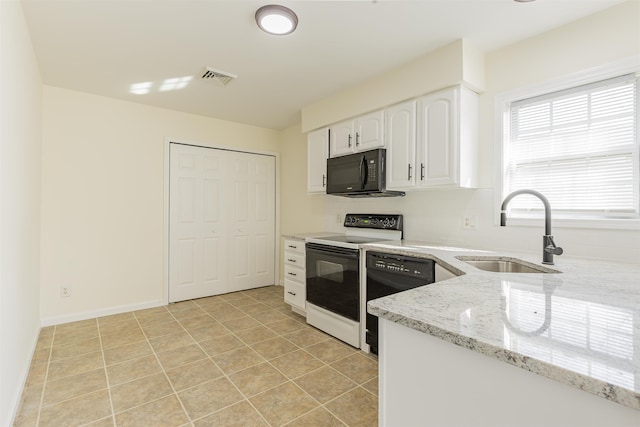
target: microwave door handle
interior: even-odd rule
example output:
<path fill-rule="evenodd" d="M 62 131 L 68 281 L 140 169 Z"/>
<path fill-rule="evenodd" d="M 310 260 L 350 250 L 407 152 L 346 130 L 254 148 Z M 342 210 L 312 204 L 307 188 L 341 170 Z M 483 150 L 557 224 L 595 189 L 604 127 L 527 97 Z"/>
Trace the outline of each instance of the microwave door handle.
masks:
<path fill-rule="evenodd" d="M 362 189 L 364 189 L 366 184 L 368 172 L 367 169 L 367 165 L 365 156 L 362 156 L 359 169 L 360 173 L 360 180 Z"/>

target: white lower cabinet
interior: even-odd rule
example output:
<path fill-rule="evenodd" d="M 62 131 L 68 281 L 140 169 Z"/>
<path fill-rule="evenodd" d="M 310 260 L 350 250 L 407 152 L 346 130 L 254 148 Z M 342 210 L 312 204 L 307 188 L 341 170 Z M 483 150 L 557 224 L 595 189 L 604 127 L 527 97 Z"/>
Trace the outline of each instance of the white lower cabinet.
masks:
<path fill-rule="evenodd" d="M 413 426 L 484 427 L 573 427 L 640 426 L 640 412 L 576 388 L 514 366 L 502 361 L 385 319 L 380 319 L 379 330 L 379 427 Z"/>
<path fill-rule="evenodd" d="M 303 240 L 289 239 L 285 239 L 284 256 L 284 299 L 286 303 L 290 304 L 295 311 L 301 312 L 305 312 L 306 290 L 306 270 L 305 243 Z"/>

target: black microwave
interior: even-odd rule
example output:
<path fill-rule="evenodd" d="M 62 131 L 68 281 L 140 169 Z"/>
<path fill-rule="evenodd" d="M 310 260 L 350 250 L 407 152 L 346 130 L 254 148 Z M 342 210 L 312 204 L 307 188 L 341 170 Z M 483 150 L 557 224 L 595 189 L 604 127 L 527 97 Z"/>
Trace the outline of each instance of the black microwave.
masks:
<path fill-rule="evenodd" d="M 326 190 L 327 194 L 349 197 L 390 197 L 405 196 L 404 192 L 386 190 L 386 149 L 376 149 L 368 151 L 327 159 L 327 185 Z"/>

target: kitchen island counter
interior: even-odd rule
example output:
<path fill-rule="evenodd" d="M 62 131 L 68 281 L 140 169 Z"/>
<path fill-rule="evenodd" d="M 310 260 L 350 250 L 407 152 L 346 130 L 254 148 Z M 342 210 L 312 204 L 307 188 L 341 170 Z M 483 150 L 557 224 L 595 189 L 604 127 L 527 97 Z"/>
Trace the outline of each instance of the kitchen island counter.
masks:
<path fill-rule="evenodd" d="M 494 273 L 475 268 L 457 258 L 491 256 L 522 259 L 542 267 L 539 257 L 532 254 L 508 254 L 431 245 L 422 242 L 402 241 L 366 245 L 365 250 L 430 258 L 457 276 L 447 280 L 371 301 L 367 305 L 368 312 L 386 320 L 423 333 L 620 404 L 637 411 L 640 424 L 640 267 L 635 265 L 556 257 L 556 264 L 550 267 L 562 273 Z"/>

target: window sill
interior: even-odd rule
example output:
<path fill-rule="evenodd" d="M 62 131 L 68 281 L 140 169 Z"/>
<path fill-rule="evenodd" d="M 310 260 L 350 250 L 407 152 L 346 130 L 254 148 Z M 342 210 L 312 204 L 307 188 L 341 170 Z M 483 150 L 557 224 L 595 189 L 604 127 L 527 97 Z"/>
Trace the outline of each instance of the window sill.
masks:
<path fill-rule="evenodd" d="M 595 229 L 626 230 L 640 230 L 640 219 L 585 219 L 577 218 L 573 219 L 563 218 L 552 218 L 552 228 L 572 228 Z M 507 220 L 507 226 L 542 227 L 544 227 L 544 218 L 527 218 L 509 217 Z M 499 218 L 497 218 L 495 224 L 499 225 Z"/>

